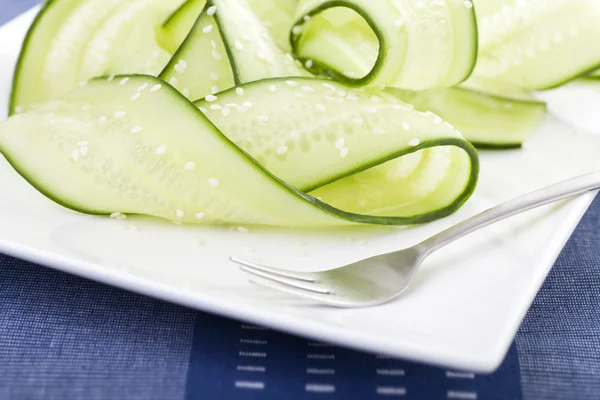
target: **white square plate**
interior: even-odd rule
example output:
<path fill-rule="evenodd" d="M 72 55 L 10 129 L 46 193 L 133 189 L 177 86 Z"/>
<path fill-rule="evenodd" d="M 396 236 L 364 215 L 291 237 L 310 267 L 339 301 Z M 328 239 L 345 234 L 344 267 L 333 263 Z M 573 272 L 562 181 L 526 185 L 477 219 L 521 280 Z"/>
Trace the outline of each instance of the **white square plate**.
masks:
<path fill-rule="evenodd" d="M 413 228 L 368 227 L 348 230 L 310 231 L 274 229 L 253 229 L 246 234 L 224 228 L 178 226 L 147 218 L 135 218 L 119 221 L 79 214 L 60 207 L 41 195 L 26 182 L 0 157 L 0 252 L 151 296 L 300 335 L 368 351 L 414 360 L 481 372 L 493 371 L 502 360 L 525 313 L 560 251 L 594 197 L 590 194 L 571 201 L 542 208 L 505 221 L 451 245 L 427 260 L 409 292 L 398 301 L 371 309 L 345 310 L 322 307 L 254 286 L 227 258 L 234 255 L 251 259 L 258 258 L 265 263 L 304 271 L 331 268 L 365 257 L 411 245 L 481 210 L 517 195 L 599 167 L 600 131 L 600 86 L 578 84 L 544 94 L 552 110 L 533 139 L 521 150 L 482 153 L 482 170 L 480 184 L 473 199 L 456 215 L 435 223 Z M 0 29 L 0 120 L 4 119 L 13 70 L 22 39 L 36 11 L 32 10 Z"/>

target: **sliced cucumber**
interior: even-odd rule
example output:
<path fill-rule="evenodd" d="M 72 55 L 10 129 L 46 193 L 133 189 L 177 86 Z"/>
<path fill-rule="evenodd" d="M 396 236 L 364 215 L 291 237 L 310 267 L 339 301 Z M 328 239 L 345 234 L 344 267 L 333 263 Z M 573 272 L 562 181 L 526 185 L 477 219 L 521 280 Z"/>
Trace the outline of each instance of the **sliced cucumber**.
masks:
<path fill-rule="evenodd" d="M 531 97 L 527 100 L 522 92 L 519 97 L 507 97 L 464 87 L 451 88 L 417 92 L 388 88 L 388 92 L 413 105 L 419 110 L 433 112 L 450 123 L 460 131 L 466 139 L 479 148 L 518 148 L 531 136 L 545 115 L 546 111 L 546 104 L 538 101 Z"/>
<path fill-rule="evenodd" d="M 312 65 L 315 72 L 324 72 L 338 80 L 352 86 L 376 85 L 380 84 L 414 90 L 453 86 L 465 80 L 472 73 L 477 53 L 477 26 L 473 6 L 470 1 L 448 0 L 430 2 L 353 0 L 301 0 L 296 14 L 297 22 L 292 31 L 291 41 L 296 56 Z"/>
<path fill-rule="evenodd" d="M 191 30 L 198 17 L 207 4 L 207 0 L 188 0 L 180 6 L 181 7 L 171 14 L 168 19 L 164 22 L 163 26 L 158 35 L 161 44 L 165 49 L 169 50 L 172 54 L 176 52 L 179 47 L 183 42 Z"/>
<path fill-rule="evenodd" d="M 270 34 L 250 6 L 247 0 L 212 0 L 218 11 L 215 16 L 231 63 L 236 84 L 249 82 L 267 78 L 293 76 L 300 76 L 304 74 L 302 67 L 297 66 L 293 57 L 285 53 L 279 48 Z"/>
<path fill-rule="evenodd" d="M 228 58 L 228 54 L 221 37 L 217 23 L 215 19 L 216 7 L 207 5 L 198 17 L 187 37 L 173 56 L 166 67 L 160 74 L 160 78 L 168 82 L 191 100 L 202 98 L 208 94 L 213 94 L 231 87 L 235 85 L 234 76 Z"/>
<path fill-rule="evenodd" d="M 585 78 L 592 79 L 600 79 L 600 70 L 596 70 L 586 76 Z"/>
<path fill-rule="evenodd" d="M 494 1 L 492 6 L 485 4 L 490 0 L 477 0 L 480 31 L 480 46 L 475 75 L 526 88 L 542 90 L 559 86 L 573 79 L 587 74 L 600 66 L 600 47 L 597 43 L 597 39 L 600 35 L 600 2 L 593 0 L 530 0 L 526 1 L 512 0 Z"/>
<path fill-rule="evenodd" d="M 270 172 L 219 132 L 198 109 L 165 82 L 156 78 L 138 75 L 116 77 L 113 81 L 94 79 L 86 86 L 10 118 L 0 126 L 0 149 L 15 169 L 44 194 L 67 207 L 93 214 L 137 213 L 193 223 L 234 223 L 293 226 L 320 226 L 352 223 L 409 224 L 425 222 L 450 214 L 466 200 L 474 189 L 478 167 L 476 151 L 455 130 L 444 124 L 436 124 L 431 116 L 413 110 L 403 104 L 373 97 L 369 91 L 344 93 L 343 86 L 313 79 L 298 78 L 297 87 L 285 79 L 254 82 L 243 86 L 244 94 L 235 89 L 219 94 L 219 102 L 206 103 L 207 113 L 231 138 L 254 137 L 247 149 L 269 164 Z M 421 186 L 452 182 L 452 199 L 429 198 L 419 207 L 407 203 L 401 213 L 391 216 L 381 212 L 374 215 L 347 213 L 294 188 L 292 183 L 306 190 L 383 163 L 394 158 L 436 146 L 449 146 L 458 150 L 449 159 L 454 167 L 447 172 L 421 170 Z M 298 121 L 316 113 L 324 113 L 309 126 L 293 125 L 292 117 Z M 250 103 L 235 108 L 236 118 L 227 118 L 226 108 L 236 100 Z M 332 109 L 330 113 L 313 108 L 316 97 Z M 352 121 L 351 116 L 362 115 L 362 126 Z M 362 193 L 339 193 L 338 197 L 358 196 Z M 299 91 L 310 96 L 305 101 L 295 95 Z M 410 123 L 412 130 L 402 130 L 402 122 Z M 387 134 L 377 134 L 376 128 L 388 129 Z M 419 144 L 409 139 L 421 137 Z M 330 101 L 327 96 L 343 99 Z M 213 111 L 214 104 L 223 107 Z"/>
<path fill-rule="evenodd" d="M 291 52 L 291 45 L 289 39 L 291 29 L 294 22 L 294 15 L 297 4 L 297 0 L 249 0 L 249 4 L 274 38 L 276 44 L 285 52 Z"/>
<path fill-rule="evenodd" d="M 355 91 L 330 81 L 308 78 L 265 80 L 243 86 L 243 92 L 234 89 L 218 95 L 217 99 L 203 100 L 195 103 L 226 136 L 276 176 L 305 192 L 316 190 L 332 182 L 338 183 L 344 188 L 348 177 L 385 163 L 380 172 L 367 171 L 370 184 L 381 188 L 377 195 L 358 186 L 351 190 L 329 191 L 322 201 L 340 208 L 348 202 L 361 203 L 361 209 L 351 209 L 356 213 L 410 218 L 430 214 L 441 215 L 463 203 L 470 195 L 478 168 L 475 157 L 458 132 L 432 115 L 416 111 L 404 103 L 389 98 L 378 89 Z M 439 169 L 428 169 L 425 165 L 414 170 L 412 183 L 406 186 L 401 182 L 389 178 L 388 169 L 402 172 L 408 164 L 398 156 L 414 152 L 438 165 Z M 387 199 L 388 195 L 395 190 L 404 192 L 404 198 Z M 398 212 L 389 214 L 382 213 L 382 205 L 387 203 Z M 431 201 L 424 206 L 420 202 L 425 194 L 432 195 Z M 448 186 L 439 186 L 446 177 Z M 277 133 L 272 132 L 269 127 L 277 127 Z"/>
<path fill-rule="evenodd" d="M 96 76 L 127 72 L 136 72 L 152 74 L 158 73 L 169 60 L 170 54 L 159 46 L 155 38 L 156 29 L 168 13 L 179 6 L 180 0 L 52 0 L 44 3 L 25 39 L 15 74 L 10 105 L 11 113 L 58 96 L 76 87 L 78 83 Z"/>

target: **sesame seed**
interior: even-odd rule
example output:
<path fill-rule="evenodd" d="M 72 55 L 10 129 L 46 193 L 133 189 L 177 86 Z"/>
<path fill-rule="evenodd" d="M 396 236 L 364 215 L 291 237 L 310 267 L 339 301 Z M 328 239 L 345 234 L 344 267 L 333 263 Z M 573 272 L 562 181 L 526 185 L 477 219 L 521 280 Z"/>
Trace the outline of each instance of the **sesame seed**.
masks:
<path fill-rule="evenodd" d="M 464 2 L 464 7 L 468 9 L 472 9 L 473 7 L 473 3 L 471 1 L 467 0 L 465 1 Z"/>
<path fill-rule="evenodd" d="M 130 101 L 134 101 L 138 99 L 139 97 L 140 99 L 141 93 L 138 92 L 134 94 L 130 99 Z"/>
<path fill-rule="evenodd" d="M 202 113 L 206 113 L 207 111 L 207 109 L 203 107 L 199 107 L 199 109 Z"/>
<path fill-rule="evenodd" d="M 374 103 L 378 103 L 383 101 L 383 99 L 381 97 L 377 96 L 373 95 L 375 96 L 371 96 L 371 101 Z"/>
<path fill-rule="evenodd" d="M 373 107 L 368 107 L 364 109 L 366 110 L 364 111 L 367 111 L 369 113 L 376 113 L 377 111 L 377 109 Z"/>
<path fill-rule="evenodd" d="M 226 103 L 226 106 L 229 107 L 234 108 L 238 106 L 236 103 Z"/>
<path fill-rule="evenodd" d="M 218 187 L 220 184 L 219 180 L 216 178 L 209 178 L 208 181 L 209 185 L 213 187 Z"/>
<path fill-rule="evenodd" d="M 236 94 L 240 96 L 243 96 L 244 94 L 244 89 L 240 87 L 236 88 Z"/>
<path fill-rule="evenodd" d="M 204 212 L 200 212 L 195 214 L 195 218 L 200 220 L 204 218 L 205 217 L 205 213 Z"/>
<path fill-rule="evenodd" d="M 214 72 L 210 72 L 209 76 L 211 80 L 216 81 L 219 79 L 219 78 L 218 74 Z"/>
<path fill-rule="evenodd" d="M 286 80 L 285 84 L 286 83 L 289 86 L 294 87 L 298 86 L 298 83 L 294 81 L 290 80 Z"/>
<path fill-rule="evenodd" d="M 127 218 L 126 215 L 123 214 L 119 212 L 115 212 L 110 215 L 110 218 L 120 220 L 125 220 Z"/>
<path fill-rule="evenodd" d="M 101 125 L 105 124 L 107 121 L 107 117 L 105 116 L 101 116 L 100 118 L 99 116 L 98 123 Z"/>
<path fill-rule="evenodd" d="M 241 233 L 249 233 L 250 231 L 249 229 L 242 226 L 238 226 L 240 227 L 237 227 L 237 231 Z"/>
<path fill-rule="evenodd" d="M 126 112 L 124 111 L 117 111 L 114 113 L 114 117 L 118 119 L 123 117 L 124 115 L 125 117 Z"/>
<path fill-rule="evenodd" d="M 139 92 L 140 92 L 144 90 L 148 87 L 148 83 L 145 83 L 141 85 L 137 88 L 138 93 Z"/>
<path fill-rule="evenodd" d="M 179 73 L 184 73 L 185 71 L 185 70 L 181 65 L 177 64 L 174 67 L 175 71 Z"/>
<path fill-rule="evenodd" d="M 225 117 L 229 115 L 231 111 L 232 110 L 228 107 L 224 107 L 221 111 L 223 116 L 225 116 Z"/>
<path fill-rule="evenodd" d="M 210 94 L 212 95 L 207 95 L 205 98 L 206 101 L 209 102 L 213 102 L 217 100 L 217 96 Z"/>
<path fill-rule="evenodd" d="M 282 147 L 278 147 L 276 152 L 277 152 L 278 155 L 283 155 L 287 153 L 288 149 L 288 147 L 284 146 L 280 146 Z"/>
<path fill-rule="evenodd" d="M 264 61 L 265 59 L 266 61 L 266 57 L 264 53 L 260 51 L 257 51 L 256 54 L 257 58 Z"/>
<path fill-rule="evenodd" d="M 304 65 L 305 65 L 305 67 L 309 69 L 312 68 L 313 64 L 313 61 L 311 60 L 307 60 Z"/>
<path fill-rule="evenodd" d="M 176 216 L 179 218 L 183 218 L 185 215 L 184 211 L 180 209 L 177 209 L 176 212 Z"/>
<path fill-rule="evenodd" d="M 206 26 L 201 30 L 205 33 L 210 33 L 212 31 L 213 27 L 213 25 L 211 24 Z"/>
<path fill-rule="evenodd" d="M 209 7 L 207 11 L 207 15 L 211 16 L 215 15 L 216 11 L 217 11 L 217 7 L 213 5 L 214 6 Z"/>
<path fill-rule="evenodd" d="M 366 206 L 366 202 L 364 200 L 360 200 L 358 203 L 360 207 L 364 207 Z"/>
<path fill-rule="evenodd" d="M 243 35 L 242 33 L 242 38 L 247 41 L 251 41 L 252 39 L 252 37 L 248 34 L 244 33 Z"/>
<path fill-rule="evenodd" d="M 114 80 L 115 76 L 115 74 L 112 74 L 108 76 L 107 81 L 109 82 Z"/>
<path fill-rule="evenodd" d="M 153 86 L 150 90 L 150 92 L 155 92 L 161 89 L 162 85 L 161 84 L 157 84 Z"/>
<path fill-rule="evenodd" d="M 402 128 L 407 131 L 410 130 L 410 127 L 408 123 L 406 122 L 402 122 Z"/>
<path fill-rule="evenodd" d="M 244 48 L 243 44 L 237 40 L 236 40 L 234 44 L 236 49 L 239 51 L 242 51 Z"/>
<path fill-rule="evenodd" d="M 394 21 L 394 26 L 399 27 L 403 26 L 404 24 L 404 20 L 401 18 L 399 18 Z"/>
<path fill-rule="evenodd" d="M 211 88 L 211 94 L 213 94 L 213 95 L 219 92 L 219 87 L 215 85 L 214 84 Z"/>
<path fill-rule="evenodd" d="M 292 28 L 292 31 L 295 36 L 296 35 L 300 34 L 302 31 L 302 27 L 298 25 L 297 25 Z"/>
<path fill-rule="evenodd" d="M 88 83 L 88 81 L 81 81 L 80 83 L 79 81 L 79 86 L 81 87 L 85 87 Z"/>
<path fill-rule="evenodd" d="M 172 224 L 181 226 L 182 225 L 184 224 L 180 221 L 171 221 Z"/>
<path fill-rule="evenodd" d="M 251 102 L 247 101 L 246 100 L 243 104 L 243 106 L 247 107 L 249 108 L 253 106 L 253 104 Z"/>
<path fill-rule="evenodd" d="M 190 92 L 188 88 L 184 88 L 182 89 L 182 93 L 185 97 L 189 98 L 190 94 Z"/>
<path fill-rule="evenodd" d="M 345 144 L 345 139 L 343 138 L 339 138 L 341 139 L 338 139 L 335 145 L 337 149 L 339 149 L 343 148 Z"/>
<path fill-rule="evenodd" d="M 171 77 L 169 81 L 170 84 L 174 87 L 176 87 L 178 83 L 178 79 L 175 77 Z"/>
<path fill-rule="evenodd" d="M 155 150 L 155 154 L 160 155 L 164 154 L 166 152 L 167 148 L 165 145 L 161 145 Z"/>
<path fill-rule="evenodd" d="M 78 149 L 73 149 L 71 153 L 71 157 L 73 161 L 78 161 L 79 159 L 80 154 Z"/>
<path fill-rule="evenodd" d="M 85 111 L 89 109 L 90 109 L 91 106 L 88 104 L 86 104 L 81 107 L 81 111 Z M 18 110 L 18 106 L 15 110 L 15 111 L 20 112 L 20 110 Z"/>
<path fill-rule="evenodd" d="M 343 159 L 344 158 L 348 155 L 348 151 L 349 151 L 347 147 L 343 147 L 340 151 L 340 155 Z"/>
<path fill-rule="evenodd" d="M 210 106 L 210 109 L 213 110 L 221 110 L 223 107 L 221 105 L 217 104 L 214 104 Z"/>
<path fill-rule="evenodd" d="M 385 134 L 385 132 L 382 128 L 378 127 L 376 127 L 373 129 L 373 133 L 376 134 L 380 135 L 381 134 Z"/>
<path fill-rule="evenodd" d="M 307 96 L 304 94 L 299 92 L 295 92 L 294 95 L 297 98 L 304 98 Z"/>
<path fill-rule="evenodd" d="M 277 87 L 274 85 L 270 85 L 268 89 L 269 89 L 270 92 L 275 92 L 277 91 Z"/>
<path fill-rule="evenodd" d="M 212 51 L 212 55 L 215 60 L 220 61 L 222 58 L 221 54 L 216 50 L 213 49 Z"/>
<path fill-rule="evenodd" d="M 184 166 L 184 171 L 191 171 L 195 169 L 196 167 L 196 166 L 195 162 L 191 161 L 188 161 Z"/>
<path fill-rule="evenodd" d="M 86 157 L 88 153 L 88 147 L 86 146 L 82 146 L 79 150 L 80 153 L 82 157 Z"/>
<path fill-rule="evenodd" d="M 119 83 L 119 85 L 124 85 L 129 81 L 129 77 L 126 77 L 122 79 Z"/>
<path fill-rule="evenodd" d="M 267 122 L 269 120 L 268 116 L 264 115 L 258 115 L 257 118 L 259 121 Z"/>
<path fill-rule="evenodd" d="M 420 144 L 420 140 L 417 138 L 413 138 L 415 139 L 411 139 L 408 143 L 408 145 L 414 147 L 419 145 Z"/>
<path fill-rule="evenodd" d="M 244 106 L 239 107 L 237 108 L 238 112 L 243 113 L 249 110 L 248 109 L 248 108 Z"/>
<path fill-rule="evenodd" d="M 311 92 L 309 93 L 315 92 L 315 89 L 311 87 L 307 86 L 302 86 L 302 90 L 306 92 Z"/>
<path fill-rule="evenodd" d="M 184 59 L 180 59 L 178 63 L 179 64 L 184 68 L 187 68 L 187 63 Z"/>
<path fill-rule="evenodd" d="M 132 133 L 138 133 L 142 131 L 143 129 L 144 128 L 138 125 L 136 125 L 132 127 L 130 131 Z"/>
<path fill-rule="evenodd" d="M 315 105 L 315 108 L 320 111 L 326 111 L 326 107 L 322 104 L 319 103 Z"/>
<path fill-rule="evenodd" d="M 362 125 L 364 122 L 362 118 L 358 117 L 357 118 L 353 118 L 352 121 L 354 123 L 358 125 Z"/>
<path fill-rule="evenodd" d="M 215 41 L 211 39 L 210 42 L 213 49 L 216 49 L 216 43 Z"/>

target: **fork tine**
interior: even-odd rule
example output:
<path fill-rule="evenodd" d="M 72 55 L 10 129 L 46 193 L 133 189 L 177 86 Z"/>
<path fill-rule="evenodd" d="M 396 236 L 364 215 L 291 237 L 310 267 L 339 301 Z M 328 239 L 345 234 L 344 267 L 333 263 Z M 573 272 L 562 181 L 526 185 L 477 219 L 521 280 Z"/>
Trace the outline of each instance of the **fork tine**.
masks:
<path fill-rule="evenodd" d="M 231 261 L 243 266 L 281 277 L 286 278 L 295 279 L 303 282 L 314 283 L 319 283 L 319 281 L 304 274 L 300 273 L 296 273 L 282 270 L 251 262 L 247 261 L 234 257 L 230 257 Z"/>
<path fill-rule="evenodd" d="M 312 294 L 330 295 L 334 293 L 326 288 L 322 288 L 317 284 L 308 283 L 292 278 L 285 277 L 248 266 L 240 266 L 241 270 L 251 274 L 287 287 L 304 291 L 314 293 Z"/>

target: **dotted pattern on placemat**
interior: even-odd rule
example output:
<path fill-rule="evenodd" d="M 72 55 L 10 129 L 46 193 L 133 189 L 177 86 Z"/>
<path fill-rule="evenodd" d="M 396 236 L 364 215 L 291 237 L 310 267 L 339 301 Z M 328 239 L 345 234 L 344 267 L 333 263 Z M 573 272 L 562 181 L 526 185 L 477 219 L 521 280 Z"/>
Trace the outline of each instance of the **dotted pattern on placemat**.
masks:
<path fill-rule="evenodd" d="M 256 326 L 216 317 L 206 318 L 197 319 L 187 383 L 187 399 L 284 399 L 288 400 L 321 398 L 334 399 L 391 399 L 422 400 L 454 399 L 475 400 L 508 399 L 517 400 L 521 398 L 519 369 L 516 348 L 512 347 L 503 365 L 492 375 L 482 376 L 467 372 L 452 371 L 394 359 L 379 355 L 372 355 L 294 337 Z"/>

